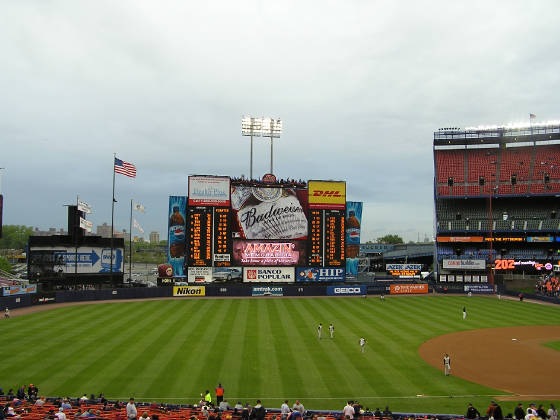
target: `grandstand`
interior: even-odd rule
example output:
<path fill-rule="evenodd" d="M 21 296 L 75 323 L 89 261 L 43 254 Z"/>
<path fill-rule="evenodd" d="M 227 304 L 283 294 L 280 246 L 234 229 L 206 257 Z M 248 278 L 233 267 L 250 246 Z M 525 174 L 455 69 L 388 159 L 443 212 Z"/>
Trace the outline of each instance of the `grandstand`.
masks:
<path fill-rule="evenodd" d="M 434 133 L 434 187 L 437 241 L 437 265 L 440 281 L 470 278 L 493 280 L 495 274 L 541 274 L 560 258 L 560 219 L 558 215 L 560 208 L 560 122 L 554 121 L 540 124 L 441 129 Z M 496 260 L 508 260 L 510 269 L 502 271 L 502 266 L 489 270 Z M 465 263 L 449 263 L 450 260 L 465 260 Z"/>

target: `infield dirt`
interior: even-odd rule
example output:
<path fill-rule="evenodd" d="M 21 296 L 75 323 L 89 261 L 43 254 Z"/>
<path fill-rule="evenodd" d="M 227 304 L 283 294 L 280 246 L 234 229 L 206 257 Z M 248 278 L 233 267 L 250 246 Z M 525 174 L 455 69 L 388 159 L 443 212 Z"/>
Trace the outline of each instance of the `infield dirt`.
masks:
<path fill-rule="evenodd" d="M 541 344 L 546 342 L 560 340 L 560 326 L 527 326 L 518 327 L 495 328 L 474 330 L 448 334 L 436 337 L 425 342 L 419 347 L 419 355 L 427 362 L 443 371 L 443 354 L 448 353 L 451 359 L 451 374 L 464 379 L 521 396 L 545 399 L 557 399 L 560 395 L 560 389 L 558 381 L 560 377 L 560 353 Z"/>

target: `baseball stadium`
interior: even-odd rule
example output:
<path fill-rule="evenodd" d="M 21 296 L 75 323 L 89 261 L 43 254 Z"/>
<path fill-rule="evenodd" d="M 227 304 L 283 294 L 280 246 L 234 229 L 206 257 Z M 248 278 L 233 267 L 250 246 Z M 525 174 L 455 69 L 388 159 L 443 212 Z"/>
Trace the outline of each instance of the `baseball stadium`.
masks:
<path fill-rule="evenodd" d="M 169 197 L 167 264 L 159 265 L 157 287 L 124 287 L 124 241 L 84 235 L 81 219 L 88 217 L 81 204 L 68 207 L 69 236 L 31 237 L 28 248 L 29 283 L 6 286 L 0 304 L 11 310 L 1 322 L 3 363 L 0 369 L 3 404 L 12 405 L 15 418 L 35 420 L 53 417 L 63 399 L 69 399 L 65 417 L 78 416 L 87 408 L 93 417 L 111 420 L 126 419 L 126 402 L 134 398 L 140 412 L 160 420 L 197 419 L 296 418 L 279 410 L 284 403 L 307 418 L 343 419 L 352 400 L 352 418 L 380 419 L 419 417 L 464 418 L 470 403 L 482 416 L 512 419 L 518 404 L 548 407 L 560 403 L 560 312 L 557 283 L 559 262 L 560 124 L 548 123 L 512 126 L 437 129 L 433 138 L 435 238 L 427 256 L 407 256 L 401 264 L 381 257 L 385 270 L 379 268 L 379 259 L 365 258 L 360 249 L 362 202 L 347 202 L 345 181 L 277 179 L 271 172 L 258 180 L 210 175 L 190 175 L 185 195 Z M 536 281 L 548 285 L 541 294 L 535 292 Z M 254 411 L 262 403 L 267 413 Z"/>

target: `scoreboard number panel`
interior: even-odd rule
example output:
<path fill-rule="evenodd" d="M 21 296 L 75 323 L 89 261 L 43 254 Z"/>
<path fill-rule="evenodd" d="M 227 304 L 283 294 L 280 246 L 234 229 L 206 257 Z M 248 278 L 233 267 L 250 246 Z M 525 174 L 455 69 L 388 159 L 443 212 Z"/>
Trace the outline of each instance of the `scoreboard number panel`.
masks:
<path fill-rule="evenodd" d="M 227 267 L 231 266 L 232 244 L 231 210 L 227 207 L 215 207 L 214 212 L 214 266 L 219 267 Z"/>
<path fill-rule="evenodd" d="M 309 255 L 308 262 L 311 267 L 322 267 L 324 263 L 323 257 L 324 253 L 323 235 L 324 229 L 324 210 L 309 210 L 309 226 L 308 230 L 309 234 Z"/>
<path fill-rule="evenodd" d="M 342 210 L 334 210 L 330 209 L 325 211 L 325 231 L 324 235 L 325 239 L 325 259 L 324 266 L 329 267 L 341 267 L 345 266 L 345 212 Z"/>
<path fill-rule="evenodd" d="M 188 210 L 188 266 L 197 266 L 208 267 L 212 266 L 212 208 L 206 207 L 189 207 Z"/>

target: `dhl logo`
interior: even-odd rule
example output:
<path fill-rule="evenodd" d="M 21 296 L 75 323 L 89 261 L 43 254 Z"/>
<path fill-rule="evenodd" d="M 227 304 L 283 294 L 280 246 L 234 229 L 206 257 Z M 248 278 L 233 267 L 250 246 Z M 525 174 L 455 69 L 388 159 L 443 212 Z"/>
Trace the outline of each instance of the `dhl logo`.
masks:
<path fill-rule="evenodd" d="M 325 197 L 340 198 L 344 197 L 341 193 L 340 191 L 328 190 L 314 190 L 313 192 L 313 196 L 316 197 Z"/>

